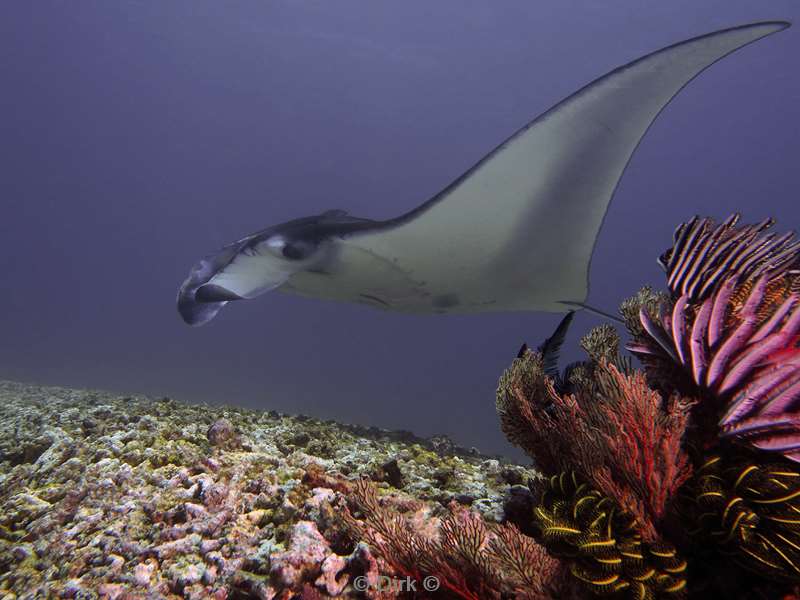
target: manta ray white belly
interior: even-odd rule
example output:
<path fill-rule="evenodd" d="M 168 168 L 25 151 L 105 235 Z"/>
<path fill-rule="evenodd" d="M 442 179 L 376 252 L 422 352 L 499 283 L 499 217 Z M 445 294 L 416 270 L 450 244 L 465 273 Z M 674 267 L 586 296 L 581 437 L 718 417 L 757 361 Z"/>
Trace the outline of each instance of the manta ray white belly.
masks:
<path fill-rule="evenodd" d="M 484 280 L 474 280 L 475 268 L 452 269 L 442 273 L 436 266 L 417 263 L 411 268 L 404 267 L 399 257 L 378 255 L 348 240 L 337 243 L 336 258 L 327 262 L 324 269 L 296 273 L 277 289 L 283 292 L 331 300 L 362 303 L 380 309 L 411 313 L 457 313 L 484 312 L 490 307 L 496 310 L 531 310 L 530 306 L 520 305 L 520 298 L 529 299 L 535 297 L 525 293 L 524 287 L 533 287 L 528 277 L 520 276 L 514 281 L 496 269 L 494 278 L 489 282 L 491 270 L 481 269 L 485 276 Z M 564 306 L 553 299 L 552 311 L 563 312 Z M 540 286 L 533 291 L 547 290 Z"/>

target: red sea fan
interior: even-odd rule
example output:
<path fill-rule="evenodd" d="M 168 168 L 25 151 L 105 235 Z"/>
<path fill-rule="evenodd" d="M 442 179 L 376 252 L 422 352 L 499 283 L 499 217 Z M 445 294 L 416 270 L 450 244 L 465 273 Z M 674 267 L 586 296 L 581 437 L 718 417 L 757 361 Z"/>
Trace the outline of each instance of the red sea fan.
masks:
<path fill-rule="evenodd" d="M 421 590 L 427 581 L 435 581 L 439 591 L 422 597 L 455 598 L 466 600 L 496 600 L 511 597 L 521 600 L 549 600 L 557 598 L 566 600 L 579 597 L 569 573 L 558 560 L 548 555 L 546 550 L 511 524 L 489 524 L 480 515 L 462 508 L 451 507 L 450 513 L 441 518 L 429 514 L 413 520 L 381 502 L 372 483 L 363 480 L 357 482 L 350 499 L 360 514 L 359 519 L 347 510 L 341 516 L 355 539 L 365 540 L 373 552 L 389 566 L 394 575 L 413 578 Z"/>
<path fill-rule="evenodd" d="M 696 386 L 719 402 L 722 414 L 719 420 L 720 437 L 745 442 L 760 449 L 781 454 L 800 463 L 800 263 L 800 244 L 791 232 L 779 237 L 762 233 L 773 224 L 770 220 L 754 225 L 738 226 L 738 214 L 719 225 L 708 219 L 693 219 L 676 229 L 674 246 L 659 259 L 667 274 L 673 302 L 663 304 L 657 318 L 643 308 L 640 312 L 640 322 L 646 333 L 629 345 L 630 350 L 641 357 L 646 366 L 664 360 L 681 365 Z"/>
<path fill-rule="evenodd" d="M 690 402 L 675 394 L 666 399 L 647 387 L 644 376 L 640 372 L 625 373 L 606 360 L 579 367 L 573 374 L 570 393 L 560 393 L 556 388 L 554 380 L 545 374 L 541 353 L 528 351 L 515 361 L 502 377 L 497 391 L 497 406 L 504 432 L 530 455 L 544 472 L 551 474 L 574 470 L 634 515 L 646 541 L 656 539 L 658 526 L 676 492 L 692 473 L 688 458 L 682 447 L 682 439 L 688 420 Z"/>
<path fill-rule="evenodd" d="M 593 474 L 595 483 L 599 488 L 613 494 L 627 508 L 637 515 L 644 538 L 651 539 L 656 535 L 648 530 L 647 524 L 660 522 L 664 517 L 671 500 L 691 474 L 688 458 L 681 448 L 691 405 L 689 401 L 674 395 L 666 399 L 647 387 L 644 376 L 639 371 L 628 375 L 619 372 L 614 366 L 602 364 L 596 375 L 604 394 L 597 404 L 596 409 L 601 425 L 592 428 L 600 443 L 587 446 L 596 452 L 604 450 L 610 454 L 602 468 L 599 464 Z"/>

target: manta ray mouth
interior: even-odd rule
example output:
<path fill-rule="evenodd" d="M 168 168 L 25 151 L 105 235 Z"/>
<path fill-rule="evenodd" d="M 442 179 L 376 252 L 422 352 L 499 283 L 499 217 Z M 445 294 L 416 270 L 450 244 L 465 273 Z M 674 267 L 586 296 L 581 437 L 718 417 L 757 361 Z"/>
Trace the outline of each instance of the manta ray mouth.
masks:
<path fill-rule="evenodd" d="M 220 310 L 230 301 L 243 299 L 239 295 L 218 285 L 213 284 L 191 285 L 192 281 L 187 281 L 180 291 L 178 299 L 178 310 L 181 316 L 186 323 L 193 326 L 203 325 L 215 317 Z"/>
<path fill-rule="evenodd" d="M 216 302 L 231 301 L 243 299 L 243 297 L 221 286 L 209 283 L 201 286 L 195 291 L 195 300 L 202 302 Z"/>
<path fill-rule="evenodd" d="M 228 301 L 199 301 L 197 300 L 193 289 L 182 289 L 178 297 L 178 312 L 186 324 L 193 326 L 199 326 L 211 321 Z"/>

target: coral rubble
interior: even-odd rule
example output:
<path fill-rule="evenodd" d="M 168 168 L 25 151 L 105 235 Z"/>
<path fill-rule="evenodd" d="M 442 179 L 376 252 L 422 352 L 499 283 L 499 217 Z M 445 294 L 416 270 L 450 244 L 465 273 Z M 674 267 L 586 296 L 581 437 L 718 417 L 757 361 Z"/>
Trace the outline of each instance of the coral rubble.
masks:
<path fill-rule="evenodd" d="M 107 393 L 0 382 L 0 598 L 102 598 L 128 600 L 151 598 L 236 599 L 358 597 L 352 586 L 355 576 L 381 577 L 369 548 L 338 535 L 331 506 L 340 506 L 359 478 L 370 477 L 385 501 L 397 506 L 419 501 L 444 514 L 450 502 L 470 502 L 472 511 L 491 521 L 499 520 L 509 480 L 529 478 L 527 469 L 461 450 L 442 439 L 428 441 L 409 434 L 221 406 L 190 405 L 164 398 L 122 397 Z"/>

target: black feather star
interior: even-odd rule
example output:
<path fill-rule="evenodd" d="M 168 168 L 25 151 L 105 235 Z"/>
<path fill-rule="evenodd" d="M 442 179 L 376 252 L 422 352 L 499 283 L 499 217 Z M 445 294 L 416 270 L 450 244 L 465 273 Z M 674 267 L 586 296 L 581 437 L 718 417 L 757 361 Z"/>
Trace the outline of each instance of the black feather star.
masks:
<path fill-rule="evenodd" d="M 560 322 L 554 333 L 543 342 L 537 349 L 542 356 L 544 374 L 558 381 L 560 377 L 558 364 L 560 356 L 560 352 L 570 325 L 574 316 L 574 311 L 569 311 Z"/>
<path fill-rule="evenodd" d="M 571 371 L 578 363 L 574 363 L 567 366 L 563 374 L 559 370 L 560 351 L 571 323 L 573 319 L 575 311 L 569 311 L 563 318 L 551 336 L 547 338 L 536 350 L 542 356 L 543 370 L 546 376 L 553 380 L 555 388 L 559 393 L 566 391 L 566 383 L 569 379 L 569 375 Z M 523 343 L 517 354 L 517 359 L 522 358 L 530 349 L 527 343 Z"/>

